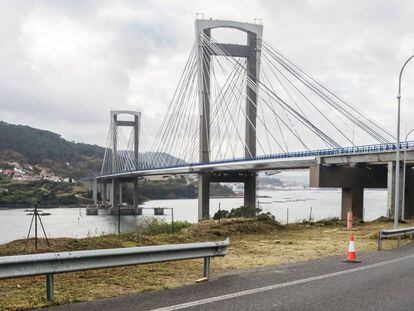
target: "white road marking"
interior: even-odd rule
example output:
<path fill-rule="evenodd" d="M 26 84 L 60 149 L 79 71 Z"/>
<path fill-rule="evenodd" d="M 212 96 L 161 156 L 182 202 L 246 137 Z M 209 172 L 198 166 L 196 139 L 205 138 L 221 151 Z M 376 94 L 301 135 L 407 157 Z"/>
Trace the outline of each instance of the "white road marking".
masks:
<path fill-rule="evenodd" d="M 189 302 L 166 307 L 159 308 L 150 310 L 151 311 L 168 311 L 179 310 L 220 301 L 226 300 L 238 297 L 259 293 L 292 286 L 330 278 L 338 276 L 357 272 L 371 269 L 395 263 L 414 258 L 414 254 L 411 255 L 395 259 L 378 263 L 356 268 L 352 269 L 344 270 L 336 272 L 303 279 L 288 282 L 266 286 L 248 290 L 213 297 Z"/>

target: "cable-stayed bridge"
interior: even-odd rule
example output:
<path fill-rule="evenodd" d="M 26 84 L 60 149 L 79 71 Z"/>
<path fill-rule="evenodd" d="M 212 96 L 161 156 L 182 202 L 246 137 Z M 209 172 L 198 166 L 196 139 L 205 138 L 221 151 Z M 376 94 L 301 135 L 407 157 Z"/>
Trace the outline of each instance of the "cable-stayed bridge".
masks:
<path fill-rule="evenodd" d="M 389 208 L 393 202 L 392 180 L 395 174 L 395 139 L 391 133 L 360 110 L 342 98 L 286 57 L 263 38 L 263 25 L 254 23 L 245 23 L 230 21 L 197 19 L 195 23 L 196 38 L 172 99 L 153 142 L 146 140 L 145 126 L 141 126 L 141 113 L 136 111 L 112 111 L 107 145 L 101 173 L 95 180 L 94 196 L 96 201 L 98 187 L 104 200 L 109 196 L 112 206 L 116 207 L 120 201 L 120 184 L 133 181 L 136 194 L 139 176 L 173 174 L 198 174 L 199 219 L 209 217 L 209 182 L 243 182 L 245 186 L 244 205 L 252 207 L 256 205 L 256 180 L 258 171 L 280 169 L 310 168 L 311 187 L 342 187 L 342 207 L 343 215 L 351 208 L 357 217 L 363 218 L 363 188 L 389 188 Z M 222 28 L 229 28 L 245 33 L 245 42 L 238 44 L 220 42 L 214 34 Z M 413 215 L 414 191 L 406 191 L 406 217 Z M 414 144 L 406 142 L 400 146 L 407 151 L 407 160 L 414 160 Z M 411 170 L 407 170 L 407 181 L 411 180 Z M 128 120 L 122 119 L 122 115 L 133 116 Z"/>

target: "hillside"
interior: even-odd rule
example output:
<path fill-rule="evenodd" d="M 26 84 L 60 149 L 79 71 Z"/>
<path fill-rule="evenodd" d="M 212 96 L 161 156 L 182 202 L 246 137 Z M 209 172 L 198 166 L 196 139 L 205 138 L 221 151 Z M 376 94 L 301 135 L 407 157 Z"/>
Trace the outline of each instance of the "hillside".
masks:
<path fill-rule="evenodd" d="M 50 131 L 42 130 L 22 125 L 15 125 L 0 121 L 0 168 L 6 164 L 12 162 L 16 162 L 23 165 L 28 165 L 35 166 L 40 171 L 44 169 L 51 172 L 56 175 L 62 177 L 78 179 L 83 177 L 94 176 L 100 173 L 105 150 L 102 146 L 93 145 L 68 141 L 57 134 Z M 183 161 L 165 153 L 159 153 L 156 155 L 150 151 L 145 153 L 140 153 L 141 160 L 145 162 L 155 157 L 160 161 L 167 163 L 178 163 L 183 164 Z"/>
<path fill-rule="evenodd" d="M 83 199 L 84 190 L 70 182 L 84 177 L 97 175 L 101 169 L 105 149 L 99 146 L 73 142 L 63 139 L 59 134 L 22 125 L 15 125 L 0 121 L 0 205 L 4 206 L 27 205 L 35 201 L 45 206 L 63 205 L 85 203 Z M 165 181 L 157 182 L 145 181 L 139 188 L 139 193 L 141 200 L 152 199 L 184 198 L 195 198 L 197 194 L 197 185 L 193 182 L 188 182 L 186 178 L 171 178 Z M 217 184 L 212 186 L 212 195 L 223 196 L 235 196 L 234 192 L 230 188 Z M 183 161 L 165 153 L 160 153 L 155 156 L 165 162 L 184 163 Z M 132 190 L 126 187 L 124 195 L 126 201 L 132 201 Z M 139 155 L 143 161 L 155 157 L 154 153 L 143 153 Z M 65 183 L 55 183 L 55 181 L 68 181 Z"/>
<path fill-rule="evenodd" d="M 0 164 L 14 161 L 19 163 L 48 169 L 58 176 L 77 178 L 94 175 L 100 171 L 102 158 L 104 153 L 104 148 L 99 146 L 73 142 L 64 139 L 58 134 L 49 131 L 37 129 L 27 126 L 10 124 L 5 122 L 0 121 Z"/>

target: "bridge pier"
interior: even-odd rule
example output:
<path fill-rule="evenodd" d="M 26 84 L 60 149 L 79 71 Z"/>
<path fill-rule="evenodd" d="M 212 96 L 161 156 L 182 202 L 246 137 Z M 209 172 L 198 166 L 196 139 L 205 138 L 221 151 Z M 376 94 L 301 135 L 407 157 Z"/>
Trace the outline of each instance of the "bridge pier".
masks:
<path fill-rule="evenodd" d="M 402 218 L 403 214 L 401 213 L 404 207 L 404 219 L 409 219 L 414 217 L 414 175 L 413 171 L 410 166 L 406 168 L 406 174 L 404 206 L 403 205 L 403 169 L 401 166 L 400 171 L 400 180 L 399 213 L 399 218 Z M 395 175 L 396 171 L 395 162 L 389 162 L 387 166 L 388 171 L 387 186 L 387 204 L 388 216 L 392 218 L 394 217 L 395 197 Z"/>
<path fill-rule="evenodd" d="M 310 168 L 310 187 L 322 187 L 342 188 L 341 213 L 341 219 L 346 221 L 347 212 L 351 210 L 355 218 L 363 219 L 363 204 L 364 188 L 387 188 L 387 208 L 389 217 L 393 217 L 394 213 L 395 193 L 395 162 L 390 162 L 386 165 L 356 166 L 339 166 L 331 165 L 325 166 L 319 165 Z M 409 166 L 406 171 L 406 184 L 404 210 L 404 218 L 408 219 L 414 216 L 414 172 Z M 402 207 L 402 179 L 401 177 L 400 192 L 400 204 L 399 217 L 401 217 Z M 402 168 L 399 176 L 403 176 Z"/>
<path fill-rule="evenodd" d="M 362 219 L 364 218 L 363 212 L 364 210 L 363 206 L 364 188 L 387 188 L 387 169 L 383 166 L 343 166 L 327 165 L 329 166 L 318 165 L 310 168 L 310 187 L 327 188 L 342 188 L 341 209 L 341 219 L 346 220 L 348 211 L 352 211 L 355 218 Z"/>
<path fill-rule="evenodd" d="M 136 207 L 139 205 L 139 201 L 138 188 L 138 178 L 136 178 L 133 183 L 133 192 L 134 190 L 133 199 L 133 206 Z"/>
<path fill-rule="evenodd" d="M 209 201 L 210 197 L 210 173 L 204 172 L 206 173 L 200 173 L 198 176 L 198 220 L 208 219 L 210 215 Z"/>
<path fill-rule="evenodd" d="M 106 182 L 104 181 L 102 181 L 101 185 L 100 183 L 101 199 L 101 203 L 102 205 L 106 205 L 106 203 L 108 200 L 108 191 L 106 186 Z"/>
<path fill-rule="evenodd" d="M 348 211 L 352 211 L 354 217 L 358 219 L 363 219 L 363 202 L 364 188 L 360 186 L 354 186 L 350 188 L 342 188 L 341 209 L 341 219 L 346 221 Z"/>
<path fill-rule="evenodd" d="M 112 178 L 111 191 L 111 205 L 113 210 L 115 210 L 119 208 L 120 200 L 120 184 L 118 180 L 114 178 L 113 180 Z"/>
<path fill-rule="evenodd" d="M 244 206 L 246 206 L 252 208 L 256 208 L 256 203 L 257 183 L 257 177 L 255 172 L 251 173 L 247 173 L 249 174 L 245 177 L 244 186 Z"/>
<path fill-rule="evenodd" d="M 92 198 L 93 196 L 94 205 L 97 205 L 98 203 L 98 187 L 97 180 L 95 179 L 93 179 L 92 184 Z"/>
<path fill-rule="evenodd" d="M 100 196 L 101 204 L 105 206 L 109 200 L 109 205 L 114 208 L 123 202 L 124 183 L 133 183 L 133 191 L 132 202 L 127 202 L 132 204 L 134 206 L 138 206 L 139 202 L 138 183 L 138 179 L 127 178 L 127 179 L 114 178 L 110 180 L 104 180 L 100 181 L 96 180 L 96 184 L 92 183 L 93 189 L 96 189 L 96 194 L 93 194 L 93 197 L 97 204 L 98 200 L 98 196 Z"/>
<path fill-rule="evenodd" d="M 253 209 L 256 207 L 256 194 L 257 190 L 256 179 L 256 172 L 244 172 L 231 171 L 227 172 L 203 172 L 199 174 L 198 193 L 198 220 L 208 219 L 210 216 L 209 202 L 210 196 L 210 182 L 236 183 L 244 183 L 244 205 Z"/>
<path fill-rule="evenodd" d="M 411 187 L 407 187 L 405 191 L 405 194 L 404 219 L 410 219 L 414 218 L 414 188 L 412 182 L 410 184 Z"/>

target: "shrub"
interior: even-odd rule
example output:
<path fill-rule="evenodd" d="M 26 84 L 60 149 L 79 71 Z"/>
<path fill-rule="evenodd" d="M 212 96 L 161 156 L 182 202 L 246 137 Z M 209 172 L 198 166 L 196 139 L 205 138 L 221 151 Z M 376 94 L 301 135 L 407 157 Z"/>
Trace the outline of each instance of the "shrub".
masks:
<path fill-rule="evenodd" d="M 246 206 L 242 206 L 238 208 L 231 209 L 230 213 L 226 210 L 222 210 L 218 211 L 214 214 L 213 219 L 230 218 L 252 218 L 256 217 L 264 219 L 265 218 L 270 219 L 268 220 L 276 221 L 275 217 L 270 213 L 269 212 L 265 213 L 261 213 L 262 209 L 258 208 L 253 208 Z"/>
<path fill-rule="evenodd" d="M 172 227 L 175 233 L 181 231 L 182 229 L 190 227 L 192 224 L 186 221 L 174 221 L 173 228 L 171 223 L 164 220 L 152 217 L 143 217 L 141 221 L 138 224 L 135 230 L 138 234 L 148 235 L 169 234 L 172 232 Z"/>
<path fill-rule="evenodd" d="M 220 210 L 218 211 L 214 214 L 213 219 L 217 220 L 220 219 L 224 218 L 228 218 L 229 212 L 226 210 Z"/>
<path fill-rule="evenodd" d="M 263 210 L 259 208 L 253 208 L 246 206 L 241 206 L 241 207 L 233 209 L 229 212 L 228 217 L 231 218 L 241 218 L 239 217 L 250 218 L 254 217 L 257 215 Z"/>

